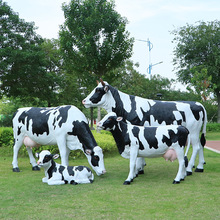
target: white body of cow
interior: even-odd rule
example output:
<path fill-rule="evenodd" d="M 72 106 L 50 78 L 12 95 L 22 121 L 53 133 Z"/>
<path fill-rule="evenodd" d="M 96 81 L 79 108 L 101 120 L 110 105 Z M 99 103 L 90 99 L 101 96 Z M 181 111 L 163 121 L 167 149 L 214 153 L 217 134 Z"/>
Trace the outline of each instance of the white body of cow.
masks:
<path fill-rule="evenodd" d="M 205 144 L 205 136 L 206 130 L 207 116 L 205 108 L 200 103 L 187 101 L 182 102 L 172 101 L 164 101 L 152 100 L 139 97 L 127 94 L 120 91 L 108 84 L 109 83 L 101 81 L 98 85 L 82 102 L 86 108 L 93 107 L 100 107 L 104 108 L 108 112 L 115 112 L 117 116 L 122 116 L 126 122 L 134 125 L 143 126 L 150 126 L 173 125 L 180 125 L 184 126 L 189 130 L 190 134 L 190 142 L 193 148 L 193 152 L 187 168 L 187 175 L 191 175 L 197 154 L 199 155 L 199 162 L 195 172 L 203 172 L 204 159 L 203 148 Z M 137 164 L 140 168 L 142 173 L 145 163 L 144 158 L 140 158 Z M 201 141 L 199 137 L 202 126 L 203 126 L 202 132 Z"/>
<path fill-rule="evenodd" d="M 52 155 L 49 151 L 45 150 L 40 153 L 36 153 L 36 155 L 39 159 L 37 163 L 39 166 L 44 168 L 45 172 L 45 176 L 42 180 L 42 182 L 46 183 L 49 185 L 53 185 L 72 184 L 74 185 L 79 184 L 92 183 L 94 179 L 94 176 L 92 172 L 88 167 L 82 166 L 63 166 L 53 161 L 55 160 L 52 159 L 56 159 L 60 156 L 58 154 Z"/>
<path fill-rule="evenodd" d="M 122 121 L 122 117 L 117 117 L 115 113 L 111 112 L 106 115 L 97 125 L 101 129 L 110 130 L 116 142 L 120 155 L 125 158 L 130 159 L 130 171 L 128 177 L 124 183 L 126 185 L 132 182 L 136 175 L 136 169 L 135 169 L 137 157 L 145 157 L 152 158 L 165 156 L 167 152 L 174 151 L 179 163 L 179 167 L 177 175 L 173 182 L 174 184 L 178 183 L 185 178 L 186 174 L 185 166 L 188 162 L 186 154 L 184 158 L 184 148 L 186 144 L 189 134 L 189 130 L 182 126 L 173 125 L 153 127 L 133 126 L 135 125 L 128 124 Z M 169 156 L 174 154 L 168 152 L 169 155 L 167 159 L 176 159 Z M 186 152 L 188 152 L 190 145 L 189 141 Z"/>
<path fill-rule="evenodd" d="M 89 128 L 87 120 L 84 114 L 77 108 L 69 105 L 70 106 L 63 106 L 47 108 L 39 108 L 31 107 L 18 109 L 13 118 L 13 130 L 15 143 L 14 144 L 13 161 L 12 163 L 14 172 L 19 172 L 17 156 L 18 158 L 18 152 L 23 143 L 26 145 L 33 171 L 38 169 L 36 161 L 33 155 L 31 147 L 42 145 L 58 145 L 59 150 L 61 157 L 61 164 L 64 166 L 68 166 L 68 159 L 70 151 L 79 149 L 83 151 L 87 158 L 89 163 L 96 173 L 98 175 L 105 174 L 105 170 L 102 149 L 97 144 Z"/>

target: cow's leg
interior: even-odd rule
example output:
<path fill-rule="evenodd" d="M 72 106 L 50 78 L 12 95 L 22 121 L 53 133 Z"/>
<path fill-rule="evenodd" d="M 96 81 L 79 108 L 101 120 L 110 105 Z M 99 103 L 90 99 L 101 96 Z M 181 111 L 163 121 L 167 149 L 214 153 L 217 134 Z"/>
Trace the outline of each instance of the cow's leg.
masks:
<path fill-rule="evenodd" d="M 57 144 L 59 149 L 61 160 L 61 164 L 64 166 L 68 166 L 68 162 L 69 150 L 66 146 L 66 138 L 64 137 L 59 138 L 57 140 Z"/>
<path fill-rule="evenodd" d="M 127 179 L 125 180 L 124 185 L 129 185 L 133 180 L 135 176 L 135 169 L 136 163 L 138 152 L 138 147 L 134 146 L 131 146 L 130 155 L 130 166 L 129 164 L 130 169 L 129 174 Z"/>
<path fill-rule="evenodd" d="M 136 164 L 136 176 L 139 174 L 144 174 L 144 166 L 146 166 L 145 159 L 142 157 L 137 157 Z"/>
<path fill-rule="evenodd" d="M 199 135 L 193 134 L 191 133 L 190 137 L 193 150 L 191 157 L 186 170 L 187 172 L 188 177 L 190 175 L 192 175 L 192 169 L 195 163 L 195 161 L 198 151 L 199 153 L 200 148 Z M 203 165 L 202 163 L 202 167 L 203 169 Z"/>
<path fill-rule="evenodd" d="M 203 172 L 204 170 L 203 166 L 205 162 L 204 157 L 204 148 L 200 143 L 200 149 L 198 150 L 199 156 L 199 163 L 196 169 L 195 168 L 195 172 Z"/>
<path fill-rule="evenodd" d="M 176 184 L 180 183 L 181 180 L 184 180 L 186 171 L 185 167 L 184 152 L 184 148 L 179 146 L 178 145 L 175 149 L 177 156 L 179 164 L 179 166 L 177 174 L 173 182 L 173 184 Z"/>
<path fill-rule="evenodd" d="M 20 172 L 20 170 L 18 166 L 18 154 L 19 150 L 23 143 L 23 141 L 22 137 L 15 137 L 15 142 L 13 148 L 13 159 L 12 164 L 13 168 L 13 172 Z"/>
<path fill-rule="evenodd" d="M 47 181 L 48 185 L 61 185 L 69 183 L 68 182 L 64 180 L 62 180 L 62 175 L 58 172 L 53 173 L 53 176 Z"/>
<path fill-rule="evenodd" d="M 29 147 L 25 148 L 27 149 L 30 160 L 30 164 L 32 165 L 32 170 L 35 171 L 39 171 L 40 169 L 37 164 L 35 158 L 34 158 L 32 149 Z"/>

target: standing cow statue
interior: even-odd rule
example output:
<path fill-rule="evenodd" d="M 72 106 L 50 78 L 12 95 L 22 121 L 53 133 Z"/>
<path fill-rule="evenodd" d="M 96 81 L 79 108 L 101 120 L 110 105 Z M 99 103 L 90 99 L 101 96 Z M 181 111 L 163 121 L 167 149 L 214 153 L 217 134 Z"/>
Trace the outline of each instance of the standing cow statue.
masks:
<path fill-rule="evenodd" d="M 63 166 L 53 161 L 55 160 L 52 159 L 56 159 L 60 156 L 58 154 L 52 155 L 49 150 L 44 150 L 40 153 L 36 153 L 36 157 L 40 159 L 37 162 L 38 166 L 43 167 L 45 171 L 45 176 L 42 180 L 42 182 L 46 183 L 49 185 L 53 185 L 72 184 L 74 185 L 79 184 L 92 183 L 94 179 L 94 176 L 92 172 L 88 167 L 84 166 Z"/>
<path fill-rule="evenodd" d="M 61 157 L 61 164 L 64 166 L 68 166 L 68 159 L 70 151 L 79 149 L 83 151 L 87 158 L 89 163 L 98 176 L 106 173 L 105 169 L 102 149 L 97 144 L 91 132 L 85 115 L 77 108 L 75 106 L 67 105 L 68 106 L 63 106 L 47 108 L 42 108 L 30 107 L 18 109 L 13 118 L 13 131 L 14 135 L 13 160 L 12 164 L 14 172 L 20 172 L 17 159 L 19 150 L 23 143 L 26 145 L 33 171 L 34 170 L 38 170 L 39 168 L 33 155 L 32 147 L 43 145 L 58 145 L 59 150 Z"/>
<path fill-rule="evenodd" d="M 130 184 L 136 176 L 136 161 L 137 157 L 146 157 L 150 158 L 159 157 L 165 157 L 166 161 L 170 159 L 172 161 L 177 158 L 179 163 L 179 167 L 177 175 L 173 182 L 175 184 L 180 183 L 181 180 L 184 180 L 186 173 L 185 164 L 187 167 L 188 160 L 186 156 L 190 145 L 190 141 L 188 144 L 185 157 L 184 156 L 184 148 L 186 144 L 188 137 L 189 133 L 188 129 L 183 126 L 173 125 L 153 127 L 148 127 L 131 125 L 124 122 L 122 117 L 117 117 L 115 112 L 110 112 L 97 124 L 98 128 L 106 130 L 110 130 L 116 142 L 119 152 L 122 157 L 130 159 L 130 171 L 127 179 L 125 180 L 124 185 Z"/>
<path fill-rule="evenodd" d="M 163 101 L 153 100 L 142 98 L 137 96 L 129 95 L 118 90 L 102 80 L 97 87 L 82 101 L 83 105 L 87 108 L 92 107 L 102 107 L 108 112 L 115 112 L 117 116 L 123 117 L 126 122 L 134 125 L 145 126 L 176 125 L 183 125 L 189 130 L 190 134 L 190 142 L 193 148 L 193 152 L 187 168 L 187 175 L 191 175 L 197 154 L 198 152 L 199 158 L 199 163 L 195 171 L 198 172 L 203 172 L 204 159 L 203 148 L 206 142 L 205 138 L 207 118 L 206 110 L 200 103 L 196 102 L 186 101 L 182 102 L 172 101 Z M 140 159 L 136 161 L 140 161 L 139 162 L 136 167 L 140 167 L 140 172 L 143 172 L 143 170 L 145 163 L 144 159 Z M 203 125 L 201 140 L 199 138 L 200 131 Z"/>

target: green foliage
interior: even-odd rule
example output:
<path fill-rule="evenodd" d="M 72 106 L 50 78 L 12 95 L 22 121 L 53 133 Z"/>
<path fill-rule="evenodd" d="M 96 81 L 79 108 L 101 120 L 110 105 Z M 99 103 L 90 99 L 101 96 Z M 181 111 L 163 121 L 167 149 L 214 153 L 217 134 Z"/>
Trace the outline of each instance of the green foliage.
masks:
<path fill-rule="evenodd" d="M 110 156 L 114 155 L 118 152 L 116 144 L 110 132 L 102 131 L 98 134 L 95 129 L 92 132 L 97 143 L 103 150 L 105 156 Z M 13 132 L 12 128 L 6 127 L 1 127 L 0 130 L 0 147 L 2 147 L 1 154 L 7 155 L 8 156 L 12 156 L 13 154 L 13 145 L 14 143 Z M 33 152 L 39 152 L 43 150 L 48 150 L 52 153 L 54 154 L 58 153 L 59 155 L 59 150 L 57 146 L 55 145 L 50 145 L 52 146 L 44 145 L 46 146 L 41 146 L 38 148 L 33 148 Z M 81 158 L 85 157 L 84 153 L 80 150 L 75 150 L 77 151 L 71 151 L 70 153 L 70 157 L 79 158 Z M 28 156 L 28 154 L 26 149 L 23 145 L 21 148 L 19 152 L 19 156 Z"/>
<path fill-rule="evenodd" d="M 101 77 L 109 71 L 121 65 L 123 61 L 131 56 L 132 51 L 133 39 L 129 39 L 129 34 L 126 29 L 127 20 L 115 11 L 115 5 L 113 1 L 101 0 L 86 0 L 76 1 L 72 0 L 69 5 L 67 4 L 63 4 L 63 9 L 65 18 L 65 22 L 60 31 L 60 41 L 67 70 L 74 70 L 84 81 L 89 75 L 92 80 L 95 80 L 95 76 Z"/>
<path fill-rule="evenodd" d="M 208 123 L 206 128 L 207 132 L 220 132 L 220 124 L 218 123 Z M 220 138 L 220 133 L 219 135 L 219 140 Z"/>
<path fill-rule="evenodd" d="M 6 127 L 0 127 L 0 147 L 8 147 L 12 148 L 13 146 L 14 140 L 13 136 L 13 132 L 12 128 Z"/>
<path fill-rule="evenodd" d="M 177 75 L 179 80 L 185 83 L 189 83 L 196 88 L 197 92 L 202 93 L 204 100 L 212 91 L 217 96 L 218 108 L 218 122 L 220 122 L 220 52 L 219 48 L 220 30 L 220 21 L 216 20 L 211 22 L 200 22 L 196 25 L 190 25 L 188 24 L 172 32 L 174 35 L 174 41 L 176 45 L 174 52 L 175 57 L 173 61 L 177 68 Z"/>
<path fill-rule="evenodd" d="M 33 22 L 29 23 L 24 20 L 19 18 L 19 15 L 12 10 L 7 4 L 1 0 L 0 3 L 0 67 L 1 95 L 5 95 L 8 97 L 17 97 L 31 103 L 33 99 L 37 98 L 43 101 L 47 101 L 49 105 L 56 103 L 55 99 L 56 99 L 58 88 L 60 86 L 61 80 L 59 72 L 61 63 L 61 58 L 58 56 L 57 41 L 49 40 L 44 42 L 41 36 L 37 35 L 35 31 L 36 29 Z"/>

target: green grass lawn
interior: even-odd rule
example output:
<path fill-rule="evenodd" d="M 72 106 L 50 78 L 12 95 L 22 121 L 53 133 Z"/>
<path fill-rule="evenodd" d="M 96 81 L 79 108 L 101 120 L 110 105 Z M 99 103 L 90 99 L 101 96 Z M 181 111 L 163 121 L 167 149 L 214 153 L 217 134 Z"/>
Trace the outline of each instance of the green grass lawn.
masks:
<path fill-rule="evenodd" d="M 208 132 L 206 135 L 206 139 L 209 140 L 220 140 L 220 132 Z"/>
<path fill-rule="evenodd" d="M 95 180 L 93 184 L 78 185 L 75 186 L 71 185 L 49 186 L 40 181 L 44 175 L 43 170 L 36 172 L 32 171 L 27 157 L 23 158 L 19 157 L 19 166 L 22 172 L 18 173 L 13 173 L 11 163 L 13 157 L 8 157 L 0 156 L 0 219 L 14 219 L 18 220 L 45 219 L 114 219 L 151 219 L 220 219 L 220 154 L 204 149 L 206 163 L 204 173 L 194 173 L 178 185 L 173 185 L 172 182 L 177 173 L 178 166 L 178 162 L 167 162 L 162 158 L 150 159 L 146 159 L 147 164 L 144 175 L 139 175 L 130 186 L 122 185 L 128 174 L 129 160 L 123 158 L 119 155 L 105 158 L 106 174 L 99 177 L 95 174 Z M 87 159 L 74 159 L 70 158 L 70 165 L 88 165 Z"/>

